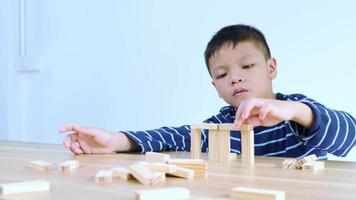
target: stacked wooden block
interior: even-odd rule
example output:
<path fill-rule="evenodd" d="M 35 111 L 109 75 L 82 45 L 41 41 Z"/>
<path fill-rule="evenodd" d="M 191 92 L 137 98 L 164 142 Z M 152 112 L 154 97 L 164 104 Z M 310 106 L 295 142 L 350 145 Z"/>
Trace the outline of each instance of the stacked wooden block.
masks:
<path fill-rule="evenodd" d="M 184 178 L 189 179 L 196 177 L 207 177 L 207 163 L 202 160 L 186 159 L 170 159 L 170 156 L 166 154 L 151 152 L 146 152 L 146 161 L 140 161 L 126 167 L 116 167 L 109 170 L 102 170 L 98 172 L 95 178 L 97 183 L 111 183 L 113 176 L 125 180 L 129 180 L 130 178 L 134 178 L 144 185 L 153 185 L 165 182 L 166 176 L 172 176 Z"/>
<path fill-rule="evenodd" d="M 204 123 L 202 124 L 195 124 L 190 126 L 191 130 L 191 158 L 196 159 L 202 159 L 201 150 L 202 143 L 201 138 L 202 130 L 204 129 L 208 130 L 209 137 L 208 146 L 209 149 L 208 156 L 209 161 L 220 162 L 229 162 L 231 159 L 231 152 L 230 131 L 235 130 L 241 132 L 241 155 L 242 163 L 249 165 L 254 165 L 254 132 L 252 126 L 248 125 L 243 125 L 238 129 L 235 128 L 233 124 L 228 123 L 224 124 L 214 124 Z"/>
<path fill-rule="evenodd" d="M 324 163 L 323 161 L 317 161 L 317 156 L 315 155 L 310 155 L 303 158 L 297 159 L 288 159 L 284 160 L 283 164 L 283 168 L 288 169 L 300 169 L 304 171 L 318 171 L 324 169 L 325 164 Z"/>

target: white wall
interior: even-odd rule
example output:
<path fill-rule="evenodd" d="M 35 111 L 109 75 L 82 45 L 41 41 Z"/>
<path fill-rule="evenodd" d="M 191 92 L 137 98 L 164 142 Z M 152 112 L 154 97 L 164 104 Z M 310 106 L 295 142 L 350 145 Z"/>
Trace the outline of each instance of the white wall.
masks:
<path fill-rule="evenodd" d="M 353 37 L 356 33 L 356 15 L 352 14 L 356 4 L 351 1 L 334 2 L 310 1 L 287 2 L 283 1 L 191 1 L 133 1 L 115 0 L 95 1 L 79 0 L 75 1 L 63 0 L 27 0 L 27 33 L 28 55 L 42 58 L 43 67 L 39 72 L 25 73 L 16 71 L 14 63 L 18 55 L 18 1 L 2 0 L 0 4 L 1 17 L 0 22 L 1 37 L 6 39 L 5 45 L 0 48 L 0 109 L 1 137 L 13 140 L 35 141 L 60 143 L 63 137 L 56 132 L 58 128 L 70 122 L 86 125 L 96 126 L 111 130 L 137 130 L 155 128 L 165 125 L 178 125 L 201 121 L 216 113 L 224 103 L 219 99 L 210 83 L 210 78 L 205 67 L 203 56 L 206 44 L 214 33 L 223 26 L 239 23 L 245 23 L 255 25 L 264 32 L 270 45 L 272 53 L 279 61 L 279 74 L 275 84 L 275 91 L 287 93 L 303 93 L 331 107 L 347 111 L 356 116 L 356 95 L 352 89 L 356 75 L 356 70 L 352 60 L 356 43 Z M 356 152 L 348 157 L 356 160 Z"/>

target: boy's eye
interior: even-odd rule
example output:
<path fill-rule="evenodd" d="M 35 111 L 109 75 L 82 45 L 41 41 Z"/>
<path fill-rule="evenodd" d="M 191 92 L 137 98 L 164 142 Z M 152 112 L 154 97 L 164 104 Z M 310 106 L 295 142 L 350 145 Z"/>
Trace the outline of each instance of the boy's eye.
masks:
<path fill-rule="evenodd" d="M 241 67 L 244 69 L 248 69 L 253 67 L 255 65 L 253 64 L 248 64 L 250 65 L 245 65 Z"/>
<path fill-rule="evenodd" d="M 222 74 L 217 76 L 216 79 L 221 79 L 225 77 L 226 75 L 226 73 L 224 73 Z"/>

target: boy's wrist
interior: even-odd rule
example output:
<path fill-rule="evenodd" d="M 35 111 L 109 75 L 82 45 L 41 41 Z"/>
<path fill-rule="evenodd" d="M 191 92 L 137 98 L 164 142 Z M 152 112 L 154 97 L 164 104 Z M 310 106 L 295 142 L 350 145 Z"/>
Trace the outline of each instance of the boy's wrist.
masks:
<path fill-rule="evenodd" d="M 119 132 L 114 132 L 112 136 L 113 153 L 114 152 L 126 152 L 133 151 L 137 149 L 137 145 L 129 138 L 123 133 Z"/>
<path fill-rule="evenodd" d="M 310 128 L 312 125 L 314 121 L 314 114 L 311 108 L 307 105 L 301 102 L 289 102 L 293 104 L 294 115 L 292 119 L 292 121 L 296 122 L 306 128 Z"/>

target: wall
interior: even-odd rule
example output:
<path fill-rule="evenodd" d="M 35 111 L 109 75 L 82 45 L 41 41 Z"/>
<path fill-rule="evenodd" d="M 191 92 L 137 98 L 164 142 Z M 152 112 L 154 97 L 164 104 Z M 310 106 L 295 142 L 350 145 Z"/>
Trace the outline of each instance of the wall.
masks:
<path fill-rule="evenodd" d="M 356 4 L 351 1 L 330 2 L 318 1 L 302 1 L 294 2 L 274 1 L 270 2 L 252 1 L 138 1 L 121 1 L 109 0 L 101 1 L 37 0 L 27 1 L 27 44 L 29 56 L 41 57 L 42 65 L 40 72 L 20 72 L 15 69 L 14 62 L 18 56 L 18 14 L 18 1 L 5 0 L 0 2 L 1 15 L 0 30 L 8 30 L 1 33 L 6 40 L 0 50 L 0 60 L 1 137 L 16 140 L 61 143 L 63 136 L 57 133 L 57 129 L 65 124 L 72 123 L 101 127 L 110 130 L 138 130 L 155 128 L 165 125 L 178 125 L 201 121 L 216 113 L 224 103 L 217 96 L 212 85 L 203 60 L 203 52 L 209 39 L 217 30 L 226 25 L 240 23 L 253 24 L 263 31 L 270 45 L 272 53 L 278 60 L 279 72 L 275 85 L 275 91 L 287 93 L 303 93 L 335 109 L 346 110 L 356 117 L 356 94 L 351 92 L 356 76 L 356 71 L 352 60 L 356 43 L 353 37 L 356 33 L 355 16 L 352 11 Z M 348 157 L 356 160 L 356 152 Z M 8 12 L 3 8 L 8 7 Z"/>

